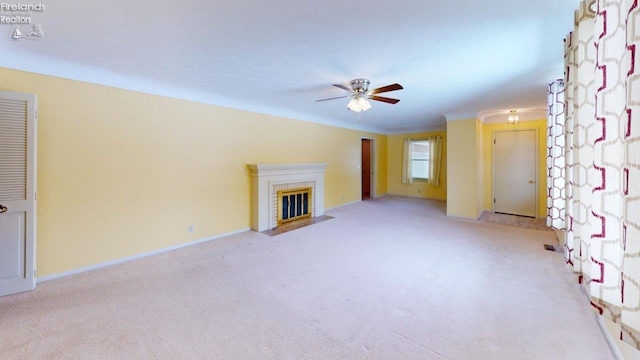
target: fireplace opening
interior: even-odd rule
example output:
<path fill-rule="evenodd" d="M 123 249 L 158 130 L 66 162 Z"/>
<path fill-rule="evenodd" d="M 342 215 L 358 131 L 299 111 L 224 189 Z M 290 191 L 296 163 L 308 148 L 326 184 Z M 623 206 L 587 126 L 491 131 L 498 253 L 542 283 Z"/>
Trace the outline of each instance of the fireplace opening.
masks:
<path fill-rule="evenodd" d="M 294 221 L 313 217 L 312 216 L 311 205 L 311 195 L 312 187 L 301 188 L 288 190 L 282 190 L 277 192 L 278 206 L 278 220 L 277 222 L 278 226 Z"/>

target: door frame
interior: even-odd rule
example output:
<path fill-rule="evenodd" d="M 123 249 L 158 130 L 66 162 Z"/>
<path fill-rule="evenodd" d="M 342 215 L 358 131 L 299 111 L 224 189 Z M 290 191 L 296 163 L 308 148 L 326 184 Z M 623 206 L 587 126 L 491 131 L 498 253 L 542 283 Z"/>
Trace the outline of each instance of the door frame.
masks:
<path fill-rule="evenodd" d="M 492 189 L 491 198 L 492 212 L 495 212 L 495 183 L 496 178 L 495 174 L 496 172 L 495 165 L 496 167 L 495 154 L 495 137 L 496 133 L 530 131 L 534 131 L 535 137 L 535 164 L 534 168 L 535 180 L 535 214 L 534 218 L 539 218 L 539 201 L 540 173 L 539 169 L 540 165 L 539 150 L 539 132 L 538 128 L 527 128 L 529 129 L 499 130 L 492 130 L 492 141 L 493 143 L 491 147 L 492 155 Z"/>
<path fill-rule="evenodd" d="M 362 159 L 363 155 L 362 150 L 362 140 L 370 140 L 370 171 L 369 175 L 370 179 L 370 198 L 374 198 L 377 196 L 376 191 L 376 185 L 375 176 L 377 168 L 375 160 L 375 138 L 367 137 L 361 137 L 359 149 L 360 149 L 360 166 L 359 164 L 360 172 L 359 170 L 360 178 L 360 199 L 362 202 L 362 179 L 362 165 L 363 167 Z"/>

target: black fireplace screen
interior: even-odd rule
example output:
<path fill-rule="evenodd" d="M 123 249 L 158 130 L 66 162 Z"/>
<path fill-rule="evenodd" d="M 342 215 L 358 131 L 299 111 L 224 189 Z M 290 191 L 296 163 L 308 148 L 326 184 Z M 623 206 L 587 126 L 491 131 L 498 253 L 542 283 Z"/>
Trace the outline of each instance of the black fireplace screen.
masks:
<path fill-rule="evenodd" d="M 310 200 L 311 188 L 304 188 L 300 189 L 278 191 L 279 208 L 278 213 L 278 224 L 280 225 L 287 222 L 311 217 Z"/>

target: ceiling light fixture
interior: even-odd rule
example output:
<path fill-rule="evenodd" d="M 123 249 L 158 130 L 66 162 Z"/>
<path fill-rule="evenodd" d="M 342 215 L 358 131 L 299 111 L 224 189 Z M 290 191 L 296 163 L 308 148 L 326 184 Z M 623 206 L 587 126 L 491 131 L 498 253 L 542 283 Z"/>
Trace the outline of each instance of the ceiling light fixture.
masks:
<path fill-rule="evenodd" d="M 359 113 L 369 110 L 372 106 L 369 100 L 379 101 L 391 104 L 396 104 L 401 100 L 380 96 L 377 94 L 404 89 L 400 84 L 396 83 L 370 90 L 368 88 L 370 83 L 368 79 L 359 78 L 350 81 L 351 88 L 341 84 L 333 84 L 334 86 L 347 91 L 351 93 L 348 95 L 316 100 L 316 102 L 346 98 L 350 98 L 347 107 L 350 110 Z"/>
<path fill-rule="evenodd" d="M 519 117 L 516 113 L 516 110 L 511 110 L 507 120 L 508 123 L 514 125 L 518 123 L 519 121 Z"/>
<path fill-rule="evenodd" d="M 355 94 L 349 102 L 347 106 L 349 110 L 356 112 L 362 112 L 370 109 L 371 108 L 371 104 L 370 103 L 367 99 L 364 94 L 358 92 L 358 93 Z"/>
<path fill-rule="evenodd" d="M 351 81 L 351 85 L 353 92 L 351 99 L 347 106 L 349 110 L 356 112 L 363 112 L 368 110 L 372 107 L 368 100 L 372 96 L 368 90 L 369 80 L 365 79 L 355 79 Z"/>

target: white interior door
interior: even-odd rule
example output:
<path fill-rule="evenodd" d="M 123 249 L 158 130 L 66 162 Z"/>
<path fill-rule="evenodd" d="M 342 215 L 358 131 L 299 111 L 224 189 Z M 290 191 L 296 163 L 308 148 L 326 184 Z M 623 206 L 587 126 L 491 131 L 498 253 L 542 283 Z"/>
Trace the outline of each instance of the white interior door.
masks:
<path fill-rule="evenodd" d="M 493 180 L 494 212 L 536 217 L 537 211 L 537 130 L 522 130 L 520 131 L 494 132 L 493 161 L 494 169 Z"/>
<path fill-rule="evenodd" d="M 0 296 L 35 289 L 35 259 L 36 161 L 36 95 L 0 91 Z"/>

